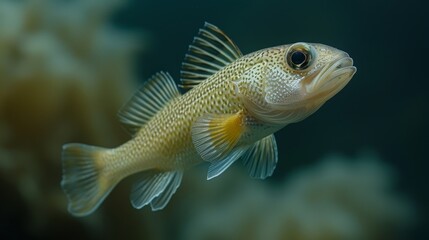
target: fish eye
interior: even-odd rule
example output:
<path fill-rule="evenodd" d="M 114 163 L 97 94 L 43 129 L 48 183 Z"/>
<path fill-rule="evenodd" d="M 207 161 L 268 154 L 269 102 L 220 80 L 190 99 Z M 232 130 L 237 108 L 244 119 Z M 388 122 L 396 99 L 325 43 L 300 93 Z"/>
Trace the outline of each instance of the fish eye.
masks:
<path fill-rule="evenodd" d="M 287 52 L 286 57 L 287 64 L 294 70 L 304 70 L 310 66 L 312 64 L 314 56 L 313 57 L 314 53 L 309 45 L 302 43 L 297 43 L 291 46 L 290 46 Z"/>

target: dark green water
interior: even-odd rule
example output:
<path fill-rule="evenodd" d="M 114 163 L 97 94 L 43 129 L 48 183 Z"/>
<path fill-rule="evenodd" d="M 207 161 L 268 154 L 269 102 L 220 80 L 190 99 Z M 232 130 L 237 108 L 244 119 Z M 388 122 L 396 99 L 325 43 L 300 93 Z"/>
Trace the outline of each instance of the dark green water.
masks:
<path fill-rule="evenodd" d="M 264 48 L 301 41 L 321 43 L 346 51 L 353 59 L 358 72 L 345 88 L 313 115 L 301 122 L 290 125 L 275 134 L 279 148 L 279 162 L 273 176 L 266 181 L 266 186 L 281 186 L 285 181 L 294 180 L 292 176 L 296 171 L 318 167 L 320 159 L 330 154 L 341 154 L 353 159 L 362 152 L 374 152 L 394 173 L 391 190 L 407 199 L 408 205 L 415 213 L 408 229 L 392 236 L 388 235 L 370 239 L 429 239 L 428 151 L 429 95 L 428 61 L 429 53 L 429 21 L 427 7 L 423 1 L 414 0 L 370 1 L 276 1 L 272 0 L 204 1 L 191 0 L 179 1 L 132 0 L 125 3 L 109 20 L 116 29 L 142 34 L 143 49 L 132 63 L 139 83 L 159 71 L 168 71 L 178 82 L 181 64 L 189 45 L 200 27 L 207 21 L 221 28 L 238 46 L 244 54 Z M 59 187 L 61 181 L 60 154 L 62 142 L 48 141 L 45 145 L 54 145 L 54 159 L 45 166 L 35 164 L 28 167 L 38 173 L 23 179 L 21 168 L 9 175 L 7 164 L 0 165 L 0 188 L 6 190 L 0 199 L 0 239 L 35 239 L 48 238 L 77 239 L 186 239 L 183 228 L 188 227 L 188 218 L 218 200 L 228 203 L 229 199 L 222 197 L 224 186 L 213 195 L 202 196 L 197 193 L 211 186 L 211 182 L 193 185 L 188 183 L 194 181 L 205 181 L 205 167 L 200 167 L 178 190 L 165 210 L 153 213 L 146 207 L 142 210 L 133 210 L 129 203 L 129 180 L 114 190 L 94 216 L 86 218 L 74 218 L 66 212 L 65 198 Z M 30 139 L 17 135 L 3 146 L 0 137 L 0 149 L 36 149 L 36 153 L 21 151 L 19 159 L 35 155 L 35 159 L 44 158 L 43 149 L 38 148 L 39 139 Z M 22 185 L 32 186 L 32 182 L 40 183 L 34 192 L 40 191 L 37 204 L 33 204 L 31 197 L 22 192 Z M 230 183 L 225 190 L 225 196 L 244 191 L 239 183 Z M 89 136 L 83 132 L 67 140 L 95 144 L 88 138 L 76 136 Z M 110 141 L 106 140 L 106 145 L 126 140 L 125 134 Z M 204 198 L 196 209 L 191 200 L 193 196 Z M 61 123 L 51 122 L 52 126 L 74 124 L 67 122 Z M 218 178 L 232 179 L 234 172 Z M 19 113 L 29 110 L 16 108 Z M 0 115 L 0 125 L 5 117 Z M 91 128 L 83 124 L 83 129 Z M 105 102 L 98 101 L 101 107 Z M 397 233 L 393 228 L 390 234 Z"/>

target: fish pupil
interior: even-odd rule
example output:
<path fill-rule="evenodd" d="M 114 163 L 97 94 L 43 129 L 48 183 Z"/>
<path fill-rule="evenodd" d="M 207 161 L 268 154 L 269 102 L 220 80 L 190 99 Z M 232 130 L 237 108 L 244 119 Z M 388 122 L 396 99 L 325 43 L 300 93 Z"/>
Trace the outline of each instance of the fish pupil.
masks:
<path fill-rule="evenodd" d="M 297 71 L 301 71 L 306 69 L 310 66 L 313 61 L 314 56 L 312 51 L 311 46 L 308 45 L 303 43 L 298 43 L 293 45 L 288 49 L 288 50 L 286 54 L 286 61 L 288 66 L 292 69 Z"/>
<path fill-rule="evenodd" d="M 304 63 L 305 62 L 307 57 L 306 56 L 303 52 L 299 51 L 296 51 L 292 53 L 291 57 L 291 61 L 293 64 L 298 66 Z"/>

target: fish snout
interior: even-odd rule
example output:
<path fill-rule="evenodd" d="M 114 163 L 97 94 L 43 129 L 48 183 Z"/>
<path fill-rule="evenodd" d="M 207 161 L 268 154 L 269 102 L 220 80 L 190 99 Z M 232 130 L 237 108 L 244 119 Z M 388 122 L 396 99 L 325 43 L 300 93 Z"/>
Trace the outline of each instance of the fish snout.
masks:
<path fill-rule="evenodd" d="M 335 92 L 333 95 L 329 94 L 331 98 L 336 93 L 342 89 L 351 79 L 356 72 L 356 68 L 353 64 L 353 60 L 347 53 L 343 52 L 337 55 L 339 56 L 334 60 L 327 64 L 316 73 L 316 75 L 305 87 L 306 92 L 310 96 L 318 95 L 322 93 L 331 92 Z"/>

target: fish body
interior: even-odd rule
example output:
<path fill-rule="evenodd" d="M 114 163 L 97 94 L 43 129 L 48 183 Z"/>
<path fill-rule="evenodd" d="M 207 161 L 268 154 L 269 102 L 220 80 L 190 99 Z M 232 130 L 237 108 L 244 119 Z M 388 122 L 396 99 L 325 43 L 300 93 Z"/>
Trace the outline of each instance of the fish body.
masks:
<path fill-rule="evenodd" d="M 207 23 L 192 43 L 183 63 L 181 74 L 181 87 L 190 90 L 181 95 L 169 73 L 160 72 L 147 81 L 143 86 L 119 112 L 120 120 L 133 136 L 131 140 L 113 150 L 81 144 L 66 144 L 63 148 L 63 175 L 62 186 L 69 200 L 69 211 L 75 216 L 85 216 L 95 211 L 114 186 L 129 175 L 140 174 L 139 180 L 134 184 L 131 194 L 132 205 L 137 209 L 150 204 L 153 211 L 164 208 L 179 186 L 185 169 L 191 166 L 205 161 L 210 162 L 207 179 L 211 179 L 221 174 L 234 162 L 241 158 L 252 177 L 264 179 L 272 174 L 277 162 L 277 147 L 273 133 L 287 125 L 301 120 L 310 115 L 344 87 L 352 77 L 356 70 L 350 57 L 344 52 L 321 44 L 297 43 L 265 49 L 243 56 L 237 46 L 219 28 Z"/>

